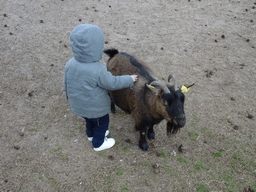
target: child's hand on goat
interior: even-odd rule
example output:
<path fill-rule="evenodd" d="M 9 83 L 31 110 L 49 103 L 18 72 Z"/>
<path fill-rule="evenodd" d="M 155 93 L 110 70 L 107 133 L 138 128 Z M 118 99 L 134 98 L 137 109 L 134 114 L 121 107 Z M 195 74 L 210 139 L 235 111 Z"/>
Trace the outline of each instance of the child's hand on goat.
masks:
<path fill-rule="evenodd" d="M 130 75 L 133 77 L 135 83 L 138 79 L 138 75 Z"/>

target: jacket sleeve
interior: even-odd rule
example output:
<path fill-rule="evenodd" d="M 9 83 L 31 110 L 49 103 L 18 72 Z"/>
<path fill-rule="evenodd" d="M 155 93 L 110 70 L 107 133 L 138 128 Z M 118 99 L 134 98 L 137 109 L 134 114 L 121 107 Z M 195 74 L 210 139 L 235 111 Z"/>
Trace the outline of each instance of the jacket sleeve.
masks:
<path fill-rule="evenodd" d="M 106 67 L 103 67 L 100 71 L 98 77 L 98 86 L 107 90 L 116 90 L 130 87 L 131 89 L 134 85 L 133 79 L 130 75 L 114 76 L 108 71 L 107 71 Z"/>

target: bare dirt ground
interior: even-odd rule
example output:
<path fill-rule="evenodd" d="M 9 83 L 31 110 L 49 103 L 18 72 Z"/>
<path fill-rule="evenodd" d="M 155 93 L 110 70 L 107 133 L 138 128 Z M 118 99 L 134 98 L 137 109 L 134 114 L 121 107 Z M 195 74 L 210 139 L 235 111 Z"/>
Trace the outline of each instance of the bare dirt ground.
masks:
<path fill-rule="evenodd" d="M 81 192 L 86 191 L 214 191 L 256 191 L 256 77 L 256 0 L 250 0 L 136 0 L 123 1 L 115 0 L 18 0 L 0 0 L 0 152 L 0 192 L 63 191 Z M 156 139 L 149 142 L 150 151 L 144 152 L 138 148 L 139 133 L 134 132 L 132 118 L 119 110 L 115 116 L 111 114 L 110 135 L 118 142 L 110 150 L 95 152 L 86 137 L 84 120 L 72 114 L 62 90 L 62 81 L 65 63 L 73 56 L 69 42 L 69 35 L 73 28 L 80 23 L 91 23 L 101 27 L 105 35 L 105 48 L 117 48 L 121 51 L 127 52 L 146 62 L 155 72 L 156 77 L 166 79 L 169 74 L 175 74 L 179 85 L 196 83 L 187 94 L 185 106 L 187 124 L 176 136 L 166 137 L 166 122 L 160 123 L 156 129 Z M 107 62 L 106 55 L 101 62 Z"/>

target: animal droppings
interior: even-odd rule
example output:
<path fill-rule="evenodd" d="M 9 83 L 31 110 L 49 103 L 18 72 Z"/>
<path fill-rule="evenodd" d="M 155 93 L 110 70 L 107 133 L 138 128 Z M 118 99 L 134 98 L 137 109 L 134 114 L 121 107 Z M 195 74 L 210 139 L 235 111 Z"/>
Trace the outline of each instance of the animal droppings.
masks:
<path fill-rule="evenodd" d="M 87 8 L 86 6 L 86 10 L 89 10 L 88 6 Z"/>
<path fill-rule="evenodd" d="M 80 23 L 82 20 L 83 19 L 79 19 Z"/>
<path fill-rule="evenodd" d="M 67 45 L 65 43 L 64 46 L 65 47 L 67 48 Z"/>
<path fill-rule="evenodd" d="M 40 23 L 43 23 L 45 21 L 41 20 L 40 19 Z"/>
<path fill-rule="evenodd" d="M 105 41 L 105 44 L 108 44 L 108 41 Z"/>
<path fill-rule="evenodd" d="M 245 9 L 246 12 L 248 12 L 248 9 Z"/>
<path fill-rule="evenodd" d="M 161 47 L 161 51 L 162 50 L 165 48 Z"/>
<path fill-rule="evenodd" d="M 128 138 L 124 140 L 128 143 L 131 143 L 131 140 Z"/>
<path fill-rule="evenodd" d="M 13 35 L 13 33 L 11 32 L 8 34 Z"/>
<path fill-rule="evenodd" d="M 156 152 L 156 156 L 159 157 L 161 156 L 161 153 L 157 151 Z"/>
<path fill-rule="evenodd" d="M 111 8 L 111 5 L 109 5 L 109 8 Z"/>
<path fill-rule="evenodd" d="M 183 145 L 182 144 L 178 147 L 178 151 L 181 153 L 183 153 Z"/>
<path fill-rule="evenodd" d="M 5 27 L 7 27 L 6 23 L 4 26 Z"/>
<path fill-rule="evenodd" d="M 19 150 L 20 148 L 20 146 L 16 145 L 15 144 L 14 149 Z"/>
<path fill-rule="evenodd" d="M 251 19 L 250 22 L 253 22 L 253 19 Z"/>
<path fill-rule="evenodd" d="M 238 130 L 239 128 L 240 127 L 236 125 L 233 127 L 234 130 Z"/>
<path fill-rule="evenodd" d="M 28 93 L 28 96 L 31 97 L 33 96 L 33 92 L 35 91 L 32 91 Z"/>
<path fill-rule="evenodd" d="M 206 74 L 207 72 L 206 77 L 209 78 L 213 75 L 213 71 L 207 70 L 206 69 Z"/>
<path fill-rule="evenodd" d="M 7 17 L 7 14 L 5 13 L 2 15 L 5 17 Z"/>
<path fill-rule="evenodd" d="M 215 40 L 216 43 L 219 41 Z"/>
<path fill-rule="evenodd" d="M 20 136 L 24 136 L 24 133 L 22 132 L 20 132 Z"/>
<path fill-rule="evenodd" d="M 248 112 L 247 118 L 249 119 L 253 119 L 253 115 L 249 113 Z"/>
<path fill-rule="evenodd" d="M 114 160 L 114 158 L 111 154 L 110 156 L 109 154 L 108 159 L 113 160 Z"/>
<path fill-rule="evenodd" d="M 233 101 L 235 101 L 235 98 L 233 97 L 229 98 Z"/>
<path fill-rule="evenodd" d="M 247 39 L 246 42 L 250 42 L 250 39 Z"/>
<path fill-rule="evenodd" d="M 224 39 L 225 37 L 225 35 L 223 35 L 220 37 Z"/>

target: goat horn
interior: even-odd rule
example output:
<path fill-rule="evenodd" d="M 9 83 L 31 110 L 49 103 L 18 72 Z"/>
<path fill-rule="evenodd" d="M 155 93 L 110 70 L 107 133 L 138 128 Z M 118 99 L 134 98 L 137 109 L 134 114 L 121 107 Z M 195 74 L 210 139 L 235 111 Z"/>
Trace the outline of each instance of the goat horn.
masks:
<path fill-rule="evenodd" d="M 165 94 L 166 93 L 170 93 L 170 90 L 166 87 L 168 86 L 164 85 L 161 81 L 154 81 L 149 84 L 151 85 L 157 85 L 161 87 L 159 88 L 162 88 Z"/>
<path fill-rule="evenodd" d="M 173 75 L 169 75 L 168 79 L 168 83 L 172 77 L 173 78 L 174 88 L 176 92 L 178 89 L 178 87 L 174 76 Z"/>

